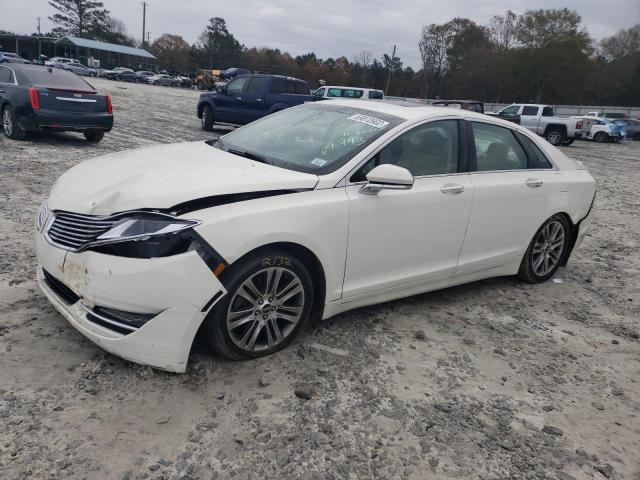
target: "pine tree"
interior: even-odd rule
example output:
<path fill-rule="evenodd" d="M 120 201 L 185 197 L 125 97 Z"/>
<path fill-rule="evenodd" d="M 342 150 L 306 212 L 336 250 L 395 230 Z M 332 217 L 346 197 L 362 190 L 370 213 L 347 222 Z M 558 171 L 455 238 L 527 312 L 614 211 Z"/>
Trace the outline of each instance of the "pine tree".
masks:
<path fill-rule="evenodd" d="M 107 22 L 109 11 L 105 9 L 102 1 L 84 0 L 52 0 L 48 3 L 59 12 L 47 18 L 59 26 L 53 29 L 53 33 L 59 35 L 72 35 L 85 38 L 93 36 L 100 32 L 105 30 Z"/>

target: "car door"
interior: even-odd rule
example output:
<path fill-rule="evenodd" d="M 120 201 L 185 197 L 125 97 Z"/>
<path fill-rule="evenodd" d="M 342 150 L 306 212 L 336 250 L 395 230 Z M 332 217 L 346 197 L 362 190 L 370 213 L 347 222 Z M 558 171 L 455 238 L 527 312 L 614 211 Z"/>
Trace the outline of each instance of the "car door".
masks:
<path fill-rule="evenodd" d="M 10 67 L 6 66 L 0 65 L 0 105 L 10 101 L 12 94 L 15 90 L 16 84 L 15 77 L 13 71 Z"/>
<path fill-rule="evenodd" d="M 453 119 L 445 119 L 424 123 L 405 131 L 389 142 L 348 178 L 347 192 L 350 203 L 349 239 L 343 291 L 343 298 L 368 296 L 386 290 L 448 276 L 454 273 L 464 237 L 473 197 L 473 188 L 467 172 L 465 145 L 460 139 L 464 126 L 463 122 Z M 381 189 L 375 196 L 361 193 L 366 174 L 378 164 L 391 163 L 408 169 L 414 177 L 414 185 L 408 190 Z"/>
<path fill-rule="evenodd" d="M 248 123 L 262 117 L 266 114 L 266 108 L 264 98 L 264 91 L 265 93 L 268 78 L 264 76 L 251 76 L 245 91 L 242 95 L 242 111 L 243 123 Z"/>
<path fill-rule="evenodd" d="M 540 110 L 542 107 L 531 105 L 524 105 L 520 114 L 520 125 L 532 131 L 536 132 L 540 118 Z"/>
<path fill-rule="evenodd" d="M 533 236 L 542 223 L 566 201 L 566 186 L 561 172 L 556 169 L 531 137 L 506 127 L 487 122 L 472 121 L 468 130 L 473 137 L 473 146 L 470 158 L 471 171 L 470 178 L 475 194 L 465 241 L 459 260 L 458 273 L 470 273 L 521 259 Z"/>
<path fill-rule="evenodd" d="M 216 108 L 214 114 L 217 121 L 229 123 L 239 124 L 243 123 L 243 115 L 241 111 L 241 106 L 243 99 L 244 90 L 250 77 L 239 77 L 229 82 L 226 87 L 222 92 L 218 92 L 215 98 L 215 104 Z"/>

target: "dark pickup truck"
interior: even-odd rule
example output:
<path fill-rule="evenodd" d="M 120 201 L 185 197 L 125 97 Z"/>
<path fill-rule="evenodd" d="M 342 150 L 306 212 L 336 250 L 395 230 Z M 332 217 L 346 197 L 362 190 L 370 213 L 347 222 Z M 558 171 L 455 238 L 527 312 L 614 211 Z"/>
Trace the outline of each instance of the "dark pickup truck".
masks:
<path fill-rule="evenodd" d="M 215 91 L 201 93 L 197 108 L 197 117 L 201 119 L 202 130 L 213 130 L 214 122 L 243 125 L 275 112 L 310 101 L 314 101 L 307 84 L 302 80 L 289 77 L 274 75 L 251 74 L 239 76 L 225 85 L 217 87 Z"/>

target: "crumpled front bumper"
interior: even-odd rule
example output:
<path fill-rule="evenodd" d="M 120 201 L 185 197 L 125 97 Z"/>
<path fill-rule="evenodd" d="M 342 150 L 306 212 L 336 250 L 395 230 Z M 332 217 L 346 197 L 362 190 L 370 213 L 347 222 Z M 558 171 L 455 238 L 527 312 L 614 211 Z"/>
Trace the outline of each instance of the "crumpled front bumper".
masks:
<path fill-rule="evenodd" d="M 223 286 L 195 251 L 169 257 L 149 259 L 126 258 L 86 251 L 79 253 L 68 252 L 49 244 L 41 233 L 36 235 L 36 254 L 38 262 L 37 280 L 43 292 L 52 303 L 80 333 L 109 352 L 131 361 L 174 372 L 184 372 L 194 337 L 208 311 L 226 292 Z M 88 314 L 95 306 L 123 311 L 156 315 L 138 329 L 129 333 L 123 333 L 90 320 Z M 77 296 L 77 300 L 69 304 L 52 283 L 45 278 L 43 269 Z"/>

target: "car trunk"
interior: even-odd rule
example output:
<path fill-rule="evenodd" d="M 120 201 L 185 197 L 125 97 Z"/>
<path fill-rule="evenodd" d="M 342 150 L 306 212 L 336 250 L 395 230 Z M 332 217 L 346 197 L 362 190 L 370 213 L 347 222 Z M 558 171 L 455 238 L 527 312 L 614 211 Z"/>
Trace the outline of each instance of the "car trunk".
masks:
<path fill-rule="evenodd" d="M 47 88 L 39 88 L 40 107 L 44 110 L 52 110 L 68 112 L 87 113 L 96 113 L 107 112 L 107 104 L 106 97 L 93 92 Z"/>

